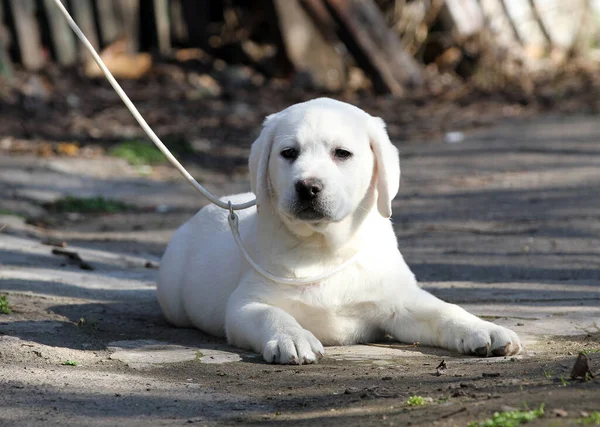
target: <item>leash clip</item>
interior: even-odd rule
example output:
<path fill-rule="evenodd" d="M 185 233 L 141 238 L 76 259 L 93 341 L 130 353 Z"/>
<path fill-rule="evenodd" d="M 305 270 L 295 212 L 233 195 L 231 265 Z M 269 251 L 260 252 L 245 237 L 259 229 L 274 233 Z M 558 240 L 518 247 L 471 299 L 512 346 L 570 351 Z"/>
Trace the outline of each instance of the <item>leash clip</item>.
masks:
<path fill-rule="evenodd" d="M 235 214 L 231 200 L 229 200 L 228 203 L 229 214 L 232 220 L 235 219 L 236 214 Z"/>

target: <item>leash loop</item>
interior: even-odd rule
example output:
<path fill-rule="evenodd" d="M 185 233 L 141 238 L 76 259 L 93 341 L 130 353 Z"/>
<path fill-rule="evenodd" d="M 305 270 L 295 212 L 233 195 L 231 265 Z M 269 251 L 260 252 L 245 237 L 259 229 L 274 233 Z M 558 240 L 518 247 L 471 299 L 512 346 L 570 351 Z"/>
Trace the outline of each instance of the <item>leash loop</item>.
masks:
<path fill-rule="evenodd" d="M 299 278 L 285 278 L 277 276 L 265 270 L 255 262 L 247 251 L 242 241 L 239 231 L 239 218 L 236 212 L 231 209 L 228 218 L 228 222 L 235 241 L 246 260 L 257 273 L 267 279 L 274 282 L 287 285 L 306 285 L 317 284 L 330 278 L 349 265 L 355 262 L 361 253 L 361 251 L 357 252 L 355 255 L 336 267 L 331 271 L 315 276 Z"/>

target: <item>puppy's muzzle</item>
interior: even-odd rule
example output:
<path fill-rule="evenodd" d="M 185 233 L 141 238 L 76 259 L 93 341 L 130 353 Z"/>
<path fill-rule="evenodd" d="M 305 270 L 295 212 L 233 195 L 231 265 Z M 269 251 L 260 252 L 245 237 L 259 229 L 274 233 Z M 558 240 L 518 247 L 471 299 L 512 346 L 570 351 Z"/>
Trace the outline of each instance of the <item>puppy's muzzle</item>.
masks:
<path fill-rule="evenodd" d="M 324 184 L 321 180 L 313 178 L 309 178 L 297 181 L 295 185 L 296 195 L 296 199 L 294 203 L 293 214 L 296 219 L 307 221 L 320 221 L 328 217 L 323 205 L 323 198 L 321 197 L 324 189 Z"/>
<path fill-rule="evenodd" d="M 307 179 L 296 181 L 295 187 L 297 195 L 299 201 L 306 202 L 311 202 L 315 200 L 319 195 L 322 191 L 324 187 L 323 182 L 318 179 L 311 178 Z"/>

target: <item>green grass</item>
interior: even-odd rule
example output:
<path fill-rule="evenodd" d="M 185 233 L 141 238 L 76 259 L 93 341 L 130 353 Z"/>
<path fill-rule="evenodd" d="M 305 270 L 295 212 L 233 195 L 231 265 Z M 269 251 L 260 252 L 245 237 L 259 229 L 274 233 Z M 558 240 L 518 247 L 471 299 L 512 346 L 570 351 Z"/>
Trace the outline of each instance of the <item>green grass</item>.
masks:
<path fill-rule="evenodd" d="M 592 411 L 588 416 L 576 419 L 578 424 L 587 425 L 600 425 L 600 412 L 596 411 Z"/>
<path fill-rule="evenodd" d="M 8 301 L 6 296 L 0 296 L 0 313 L 5 314 L 10 314 L 11 312 L 11 310 L 8 305 Z"/>
<path fill-rule="evenodd" d="M 121 158 L 126 160 L 130 164 L 135 166 L 163 164 L 167 162 L 167 160 L 163 154 L 150 142 L 138 140 L 129 141 L 123 142 L 111 148 L 107 153 L 111 156 Z"/>
<path fill-rule="evenodd" d="M 580 352 L 580 353 L 584 355 L 587 355 L 595 353 L 600 353 L 600 349 L 587 349 Z"/>
<path fill-rule="evenodd" d="M 24 217 L 23 215 L 6 209 L 0 209 L 0 215 L 5 216 L 9 216 L 22 217 L 20 218 Z"/>
<path fill-rule="evenodd" d="M 469 424 L 468 427 L 515 427 L 533 420 L 543 415 L 544 413 L 544 404 L 541 404 L 538 409 L 527 411 L 519 411 L 521 410 L 498 412 L 494 413 L 492 418 L 481 422 L 474 421 Z"/>
<path fill-rule="evenodd" d="M 416 395 L 412 395 L 414 396 L 410 396 L 405 403 L 409 406 L 421 406 L 425 405 L 426 401 L 423 397 Z"/>
<path fill-rule="evenodd" d="M 112 213 L 128 211 L 132 210 L 132 207 L 121 201 L 106 199 L 102 197 L 82 198 L 68 196 L 66 197 L 44 205 L 46 208 L 54 212 L 64 213 L 66 212 L 89 213 Z"/>
<path fill-rule="evenodd" d="M 152 142 L 145 140 L 132 140 L 122 142 L 109 149 L 108 155 L 124 159 L 130 164 L 134 166 L 155 165 L 168 163 L 168 161 L 162 153 Z M 179 157 L 194 153 L 194 149 L 186 139 L 181 136 L 175 135 L 171 135 L 163 138 L 163 142 L 175 157 Z"/>
<path fill-rule="evenodd" d="M 67 360 L 62 363 L 62 365 L 73 366 L 78 366 L 78 362 L 74 360 Z"/>

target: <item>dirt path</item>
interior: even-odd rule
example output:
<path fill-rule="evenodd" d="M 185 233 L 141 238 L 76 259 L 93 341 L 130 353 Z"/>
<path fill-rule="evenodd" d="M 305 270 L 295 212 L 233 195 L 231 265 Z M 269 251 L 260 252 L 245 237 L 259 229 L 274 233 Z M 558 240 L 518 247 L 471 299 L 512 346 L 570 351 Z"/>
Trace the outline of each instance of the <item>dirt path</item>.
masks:
<path fill-rule="evenodd" d="M 155 270 L 171 232 L 203 203 L 170 169 L 157 166 L 149 178 L 122 161 L 104 157 L 66 159 L 0 155 L 1 224 L 7 224 L 0 236 L 0 295 L 7 295 L 11 314 L 0 316 L 0 425 L 137 425 L 210 424 L 375 425 L 467 425 L 469 421 L 487 419 L 497 410 L 545 405 L 546 414 L 532 425 L 576 425 L 582 411 L 600 411 L 600 384 L 597 378 L 585 383 L 569 379 L 576 354 L 586 350 L 594 374 L 600 369 L 600 126 L 596 117 L 550 118 L 513 122 L 472 133 L 462 143 L 450 144 L 439 141 L 401 143 L 403 177 L 400 194 L 394 203 L 394 222 L 404 257 L 425 287 L 440 297 L 461 304 L 471 312 L 518 331 L 527 346 L 525 353 L 515 358 L 480 359 L 460 356 L 443 350 L 389 343 L 328 349 L 328 355 L 318 366 L 269 366 L 253 355 L 227 346 L 225 342 L 192 330 L 173 329 L 164 323 L 154 299 Z M 128 202 L 137 209 L 108 215 L 49 213 L 39 205 L 65 195 L 110 197 Z M 220 194 L 247 190 L 246 177 L 199 167 L 192 170 Z M 413 394 L 429 398 L 425 406 L 411 407 L 404 402 Z M 37 218 L 35 227 L 11 212 Z M 83 262 L 52 250 L 75 251 Z M 436 368 L 444 359 L 448 368 L 438 377 Z M 67 242 L 66 249 L 48 245 L 48 239 L 55 243 Z"/>

